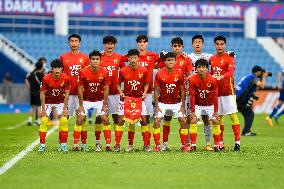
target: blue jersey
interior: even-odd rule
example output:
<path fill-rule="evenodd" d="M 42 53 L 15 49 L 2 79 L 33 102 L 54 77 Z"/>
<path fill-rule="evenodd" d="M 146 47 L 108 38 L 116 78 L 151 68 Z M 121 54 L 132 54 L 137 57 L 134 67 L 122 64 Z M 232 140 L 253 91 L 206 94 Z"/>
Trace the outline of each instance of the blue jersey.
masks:
<path fill-rule="evenodd" d="M 255 74 L 251 74 L 242 78 L 240 82 L 239 82 L 235 88 L 237 98 L 242 96 L 243 94 L 247 101 L 255 93 L 257 88 L 256 89 L 256 84 L 259 79 Z"/>

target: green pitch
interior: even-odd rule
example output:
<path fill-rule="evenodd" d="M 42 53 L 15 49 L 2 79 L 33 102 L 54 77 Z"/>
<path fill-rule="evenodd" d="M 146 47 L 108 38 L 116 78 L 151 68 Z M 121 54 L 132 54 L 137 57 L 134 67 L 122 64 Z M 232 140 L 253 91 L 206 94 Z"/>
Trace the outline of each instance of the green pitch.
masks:
<path fill-rule="evenodd" d="M 284 188 L 284 116 L 280 121 L 280 125 L 273 128 L 268 127 L 265 122 L 264 115 L 256 115 L 252 130 L 259 135 L 255 137 L 241 137 L 241 152 L 233 152 L 233 134 L 227 118 L 225 121 L 225 142 L 226 148 L 225 152 L 217 153 L 203 151 L 204 141 L 203 126 L 198 125 L 198 152 L 192 153 L 181 153 L 178 149 L 180 142 L 178 134 L 177 120 L 173 121 L 170 136 L 170 142 L 171 151 L 162 153 L 146 153 L 142 151 L 142 140 L 140 128 L 136 128 L 135 143 L 136 152 L 130 153 L 121 152 L 121 153 L 94 152 L 94 126 L 89 126 L 88 141 L 90 152 L 74 152 L 70 151 L 66 154 L 58 152 L 57 147 L 58 134 L 55 132 L 46 139 L 46 151 L 43 155 L 37 152 L 37 147 L 27 154 L 10 169 L 0 177 L 0 188 L 6 189 L 11 188 L 55 188 L 108 188 L 124 189 L 143 188 L 150 189 L 155 188 L 160 189 L 175 188 L 179 189 L 186 188 L 261 188 L 269 189 L 276 188 Z M 38 138 L 38 127 L 25 125 L 14 129 L 7 130 L 6 128 L 16 125 L 27 119 L 25 114 L 0 114 L 0 167 Z M 72 134 L 74 119 L 70 119 L 69 124 L 70 128 L 68 144 L 70 150 L 72 146 Z M 126 148 L 127 140 L 127 132 L 124 132 L 122 148 Z M 100 138 L 104 145 L 103 134 Z M 243 120 L 239 115 L 242 125 Z M 153 144 L 153 138 L 150 143 Z"/>

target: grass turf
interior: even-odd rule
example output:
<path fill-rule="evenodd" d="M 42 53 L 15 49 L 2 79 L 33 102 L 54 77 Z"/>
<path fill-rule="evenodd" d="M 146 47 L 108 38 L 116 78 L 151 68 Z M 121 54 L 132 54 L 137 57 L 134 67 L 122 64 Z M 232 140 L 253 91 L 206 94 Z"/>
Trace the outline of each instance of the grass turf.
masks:
<path fill-rule="evenodd" d="M 265 122 L 264 115 L 256 115 L 252 130 L 259 134 L 255 137 L 241 137 L 241 152 L 233 152 L 233 135 L 227 116 L 225 120 L 225 141 L 226 149 L 224 153 L 204 152 L 204 135 L 202 126 L 198 125 L 198 151 L 194 153 L 182 153 L 178 150 L 179 146 L 178 128 L 176 120 L 172 121 L 172 126 L 169 143 L 172 151 L 161 153 L 146 153 L 142 151 L 142 140 L 140 129 L 136 127 L 135 144 L 136 151 L 132 153 L 121 152 L 121 153 L 94 152 L 94 126 L 89 126 L 88 143 L 91 152 L 75 152 L 69 151 L 66 155 L 57 151 L 58 133 L 54 133 L 46 139 L 46 152 L 42 154 L 38 153 L 36 149 L 29 153 L 13 167 L 0 177 L 0 188 L 121 188 L 125 189 L 132 188 L 190 188 L 194 187 L 205 188 L 284 188 L 284 145 L 284 119 L 280 119 L 280 125 L 273 128 L 268 127 Z M 38 137 L 37 126 L 22 126 L 12 130 L 7 130 L 6 128 L 17 124 L 26 119 L 26 114 L 0 114 L 1 123 L 0 130 L 0 167 Z M 69 150 L 72 146 L 72 130 L 75 119 L 70 119 L 69 124 L 70 128 L 68 144 Z M 122 147 L 125 148 L 127 143 L 127 132 L 124 132 Z M 242 125 L 243 118 L 239 116 Z"/>

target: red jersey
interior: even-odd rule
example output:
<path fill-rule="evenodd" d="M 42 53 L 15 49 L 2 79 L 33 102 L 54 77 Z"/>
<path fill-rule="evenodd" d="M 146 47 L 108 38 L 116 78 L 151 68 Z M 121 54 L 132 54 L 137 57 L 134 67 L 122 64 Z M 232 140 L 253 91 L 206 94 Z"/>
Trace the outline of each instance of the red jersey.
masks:
<path fill-rule="evenodd" d="M 86 66 L 90 65 L 88 56 L 80 52 L 78 54 L 74 54 L 70 52 L 67 52 L 60 56 L 60 59 L 63 63 L 64 68 L 63 71 L 65 73 L 69 76 L 70 80 L 71 89 L 70 90 L 70 94 L 73 95 L 77 95 L 78 93 L 79 72 L 82 69 Z"/>
<path fill-rule="evenodd" d="M 176 56 L 176 60 L 175 69 L 181 70 L 184 76 L 186 76 L 188 73 L 193 71 L 194 69 L 193 70 L 193 65 L 191 59 L 189 57 L 185 58 L 185 57 L 181 55 L 177 57 Z M 159 64 L 159 66 L 160 68 L 165 67 L 165 62 L 163 61 L 162 60 Z"/>
<path fill-rule="evenodd" d="M 139 66 L 138 67 L 136 70 L 131 70 L 130 66 L 126 66 L 120 70 L 119 75 L 118 83 L 120 84 L 120 83 L 124 82 L 124 92 L 125 96 L 134 97 L 141 97 L 144 91 L 144 86 L 147 82 L 148 84 L 148 75 L 147 70 L 145 67 Z"/>
<path fill-rule="evenodd" d="M 190 98 L 191 112 L 195 112 L 195 105 L 204 106 L 209 106 L 214 105 L 214 111 L 218 113 L 218 100 L 217 95 L 218 91 L 218 87 L 216 79 L 212 77 L 209 73 L 207 73 L 205 78 L 201 78 L 196 74 L 192 75 L 189 79 L 189 92 Z"/>
<path fill-rule="evenodd" d="M 175 70 L 175 71 L 171 73 L 167 72 L 167 70 L 166 68 L 162 68 L 161 70 L 157 72 L 155 79 L 154 85 L 159 87 L 160 89 L 160 97 L 159 95 L 158 101 L 166 104 L 176 104 L 181 102 L 181 92 L 180 88 L 182 84 L 183 85 L 185 86 L 185 82 L 183 74 L 180 70 Z"/>
<path fill-rule="evenodd" d="M 109 90 L 109 95 L 114 95 L 118 94 L 117 87 L 116 87 L 118 75 L 118 70 L 124 67 L 125 65 L 122 55 L 121 55 L 117 53 L 113 53 L 113 54 L 109 56 L 105 54 L 102 55 L 102 59 L 101 66 L 105 67 L 108 70 L 109 74 L 109 79 L 110 83 Z"/>
<path fill-rule="evenodd" d="M 228 53 L 224 53 L 220 56 L 216 55 L 217 54 L 213 55 L 210 59 L 211 69 L 211 74 L 214 76 L 219 76 L 223 75 L 225 77 L 222 79 L 217 81 L 219 90 L 218 91 L 218 96 L 226 96 L 233 95 L 235 94 L 234 81 L 234 75 L 235 65 L 234 58 L 226 54 Z"/>
<path fill-rule="evenodd" d="M 57 104 L 64 103 L 65 92 L 66 90 L 70 90 L 70 83 L 69 78 L 66 74 L 62 73 L 60 75 L 58 79 L 54 78 L 52 73 L 50 73 L 44 76 L 41 84 L 40 91 L 45 91 L 45 103 L 48 104 Z"/>
<path fill-rule="evenodd" d="M 95 73 L 92 68 L 91 66 L 88 66 L 86 67 L 80 71 L 79 78 L 79 86 L 83 86 L 84 90 L 83 95 L 83 100 L 88 101 L 94 102 L 96 101 L 100 101 L 104 99 L 104 87 L 110 83 L 109 78 L 109 71 L 103 67 L 100 67 L 98 71 Z"/>

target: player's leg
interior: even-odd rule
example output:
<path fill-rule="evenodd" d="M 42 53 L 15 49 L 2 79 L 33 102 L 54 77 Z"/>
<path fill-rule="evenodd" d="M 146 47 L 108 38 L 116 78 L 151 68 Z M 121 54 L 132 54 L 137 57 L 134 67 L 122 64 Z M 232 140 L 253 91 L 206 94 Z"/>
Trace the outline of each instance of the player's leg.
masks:
<path fill-rule="evenodd" d="M 163 143 L 162 150 L 164 151 L 169 150 L 168 143 L 168 139 L 170 131 L 170 124 L 172 117 L 172 116 L 165 115 L 164 117 L 163 128 Z"/>
<path fill-rule="evenodd" d="M 235 143 L 235 147 L 233 148 L 237 149 L 240 149 L 240 123 L 238 117 L 236 113 L 231 113 L 233 114 L 229 114 L 232 124 L 232 128 L 234 135 Z"/>
<path fill-rule="evenodd" d="M 210 144 L 211 134 L 212 127 L 209 119 L 208 115 L 202 115 L 202 119 L 204 124 L 204 128 L 205 140 L 206 144 L 205 146 L 205 150 L 210 151 L 214 150 L 212 149 Z"/>
<path fill-rule="evenodd" d="M 146 105 L 144 101 L 142 101 L 142 105 L 141 118 L 142 119 L 141 124 L 141 128 L 142 136 L 144 144 L 144 151 L 149 152 L 153 149 L 150 148 L 150 137 L 149 139 L 150 133 L 149 135 L 150 131 L 148 124 L 147 126 L 146 114 L 147 116 Z"/>
<path fill-rule="evenodd" d="M 245 124 L 244 127 L 242 131 L 242 135 L 245 136 L 255 136 L 256 134 L 251 132 L 251 129 L 250 131 L 254 118 L 254 113 L 252 109 L 251 108 L 247 108 L 247 110 L 246 108 L 243 115 L 244 115 Z"/>
<path fill-rule="evenodd" d="M 219 147 L 220 139 L 220 132 L 221 134 L 220 126 L 220 122 L 216 119 L 218 118 L 212 117 L 212 129 L 214 144 L 214 151 L 217 152 L 221 149 Z"/>
<path fill-rule="evenodd" d="M 76 122 L 74 126 L 73 138 L 74 140 L 73 151 L 78 151 L 80 150 L 79 145 L 79 141 L 81 134 L 82 130 L 82 126 L 85 122 L 86 116 L 85 114 L 87 114 L 83 111 L 84 112 L 77 112 L 76 118 Z M 87 112 L 87 109 L 86 110 Z"/>
<path fill-rule="evenodd" d="M 161 149 L 160 144 L 160 127 L 161 121 L 165 114 L 166 109 L 165 108 L 163 104 L 162 103 L 158 103 L 160 104 L 158 105 L 161 111 L 155 113 L 154 116 L 154 121 L 153 130 L 154 128 L 153 135 L 155 145 L 154 150 L 156 152 L 160 152 Z"/>
<path fill-rule="evenodd" d="M 149 134 L 148 132 L 149 136 L 148 137 L 150 141 L 151 135 L 151 128 L 150 115 L 154 114 L 153 113 L 152 98 L 152 94 L 146 94 L 146 96 L 144 100 L 146 107 L 146 113 L 147 111 L 146 120 L 147 125 L 149 128 Z"/>
<path fill-rule="evenodd" d="M 108 113 L 112 115 L 113 125 L 112 125 L 114 132 L 118 123 L 118 111 L 119 99 L 120 99 L 119 95 L 109 95 L 108 98 L 107 107 L 108 105 Z"/>
<path fill-rule="evenodd" d="M 187 146 L 188 133 L 188 129 L 186 125 L 186 120 L 185 115 L 180 115 L 179 114 L 178 119 L 180 126 L 180 138 L 182 146 L 181 149 L 184 152 L 186 152 L 190 150 L 190 147 Z"/>
<path fill-rule="evenodd" d="M 195 115 L 197 116 L 193 117 L 190 117 L 190 121 L 189 132 L 191 143 L 190 151 L 196 151 L 197 147 L 196 145 L 197 135 L 197 123 L 199 119 L 201 116 L 202 108 L 204 107 L 200 106 L 197 106 L 196 104 L 195 109 Z"/>
<path fill-rule="evenodd" d="M 28 113 L 28 126 L 31 126 L 32 124 L 32 117 L 35 109 L 35 105 L 31 105 L 31 107 Z"/>
<path fill-rule="evenodd" d="M 135 124 L 129 123 L 128 124 L 128 145 L 126 149 L 124 149 L 128 152 L 130 152 L 134 150 L 134 145 L 135 129 Z"/>
<path fill-rule="evenodd" d="M 103 129 L 104 136 L 106 143 L 106 151 L 112 151 L 111 144 L 111 126 L 109 120 L 109 119 L 105 113 L 103 111 L 101 114 L 100 112 L 100 117 L 102 121 Z"/>
<path fill-rule="evenodd" d="M 123 121 L 124 113 L 124 102 L 120 101 L 118 107 L 118 123 L 115 129 L 115 147 L 114 151 L 116 152 L 120 152 L 121 148 L 120 143 L 121 143 L 121 139 L 123 134 L 123 130 L 124 120 Z"/>
<path fill-rule="evenodd" d="M 283 105 L 283 101 L 281 99 L 281 96 L 282 96 L 283 96 L 284 96 L 284 94 L 282 95 L 280 94 L 279 100 L 277 104 L 273 109 L 270 115 L 266 117 L 266 120 L 269 126 L 273 127 L 273 125 L 272 118 L 276 116 L 276 114 L 278 119 L 279 115 L 281 115 L 281 113 L 277 115 L 277 113 L 282 106 Z M 282 98 L 284 98 L 284 97 L 283 97 Z"/>
<path fill-rule="evenodd" d="M 59 115 L 59 129 L 61 132 L 61 142 L 60 140 L 61 144 L 60 147 L 61 151 L 66 152 L 68 151 L 66 143 L 67 143 L 68 135 L 68 122 L 67 117 L 62 114 L 63 110 L 64 103 L 63 105 L 63 103 L 61 104 L 56 105 L 56 109 Z"/>
<path fill-rule="evenodd" d="M 95 151 L 100 152 L 98 151 L 102 151 L 101 142 L 101 138 L 100 140 L 102 130 L 103 128 L 101 117 L 97 115 L 99 113 L 96 111 L 95 129 L 95 136 L 96 142 Z"/>
<path fill-rule="evenodd" d="M 45 112 L 46 110 L 46 115 L 43 115 L 41 119 L 41 123 L 39 127 L 39 131 L 40 145 L 38 151 L 40 152 L 44 152 L 45 150 L 45 141 L 47 130 L 47 125 L 49 120 L 48 115 L 50 114 L 51 110 L 51 105 L 46 105 Z"/>

